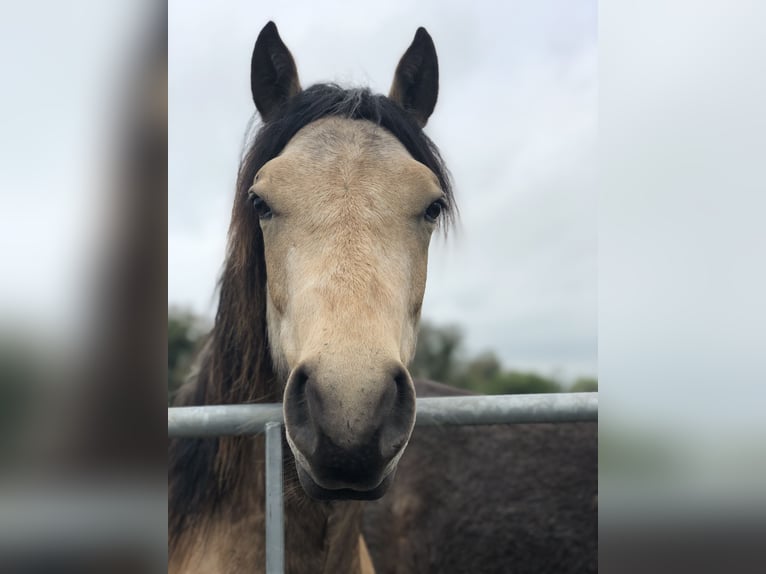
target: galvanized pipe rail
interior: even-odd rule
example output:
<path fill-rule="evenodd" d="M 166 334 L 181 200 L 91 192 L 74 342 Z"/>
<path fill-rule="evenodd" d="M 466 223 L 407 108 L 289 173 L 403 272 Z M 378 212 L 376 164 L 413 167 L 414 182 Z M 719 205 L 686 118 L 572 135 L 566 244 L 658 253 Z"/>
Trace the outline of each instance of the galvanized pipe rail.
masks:
<path fill-rule="evenodd" d="M 282 432 L 283 416 L 281 404 L 252 404 L 248 405 L 217 405 L 168 408 L 168 437 L 211 437 L 227 435 L 251 435 L 266 432 L 266 574 L 280 574 L 284 573 L 284 517 L 282 471 Z M 416 426 L 509 424 L 596 421 L 598 414 L 598 394 L 594 392 L 526 395 L 464 396 L 426 398 L 417 399 Z"/>
<path fill-rule="evenodd" d="M 597 421 L 598 403 L 598 392 L 586 393 L 571 393 L 480 396 L 476 395 L 428 398 L 417 399 L 416 426 L 510 424 L 523 423 Z M 283 423 L 282 405 L 278 404 L 216 405 L 168 408 L 168 436 L 173 437 L 208 437 L 228 435 L 249 435 L 262 433 L 270 422 Z"/>
<path fill-rule="evenodd" d="M 282 466 L 282 425 L 277 422 L 268 422 L 266 426 L 266 486 L 266 570 L 267 574 L 284 572 L 284 515 Z"/>

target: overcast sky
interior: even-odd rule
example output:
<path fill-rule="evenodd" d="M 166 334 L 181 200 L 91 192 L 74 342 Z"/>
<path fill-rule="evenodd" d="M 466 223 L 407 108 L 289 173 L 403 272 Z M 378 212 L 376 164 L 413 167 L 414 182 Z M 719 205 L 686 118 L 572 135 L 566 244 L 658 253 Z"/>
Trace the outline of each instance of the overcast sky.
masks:
<path fill-rule="evenodd" d="M 169 135 L 168 304 L 189 307 L 209 317 L 215 311 L 215 283 L 222 261 L 236 173 L 246 127 L 254 112 L 249 89 L 249 62 L 255 37 L 266 22 L 273 18 L 296 60 L 303 87 L 321 80 L 368 86 L 386 94 L 398 60 L 421 24 L 433 37 L 439 57 L 441 87 L 438 104 L 426 130 L 440 148 L 454 176 L 461 217 L 459 228 L 446 240 L 437 236 L 432 244 L 423 317 L 438 324 L 458 324 L 464 329 L 468 351 L 495 350 L 507 367 L 534 370 L 567 378 L 597 373 L 597 213 L 595 179 L 597 116 L 597 39 L 595 0 L 434 2 L 307 2 L 265 3 L 249 1 L 220 3 L 172 0 L 169 15 Z"/>

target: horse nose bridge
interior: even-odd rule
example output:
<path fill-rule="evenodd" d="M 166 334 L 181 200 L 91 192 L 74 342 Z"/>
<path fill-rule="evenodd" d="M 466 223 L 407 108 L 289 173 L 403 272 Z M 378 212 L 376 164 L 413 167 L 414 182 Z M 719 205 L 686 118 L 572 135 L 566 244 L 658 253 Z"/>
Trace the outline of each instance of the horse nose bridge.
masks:
<path fill-rule="evenodd" d="M 307 300 L 312 300 L 314 305 L 321 305 L 337 313 L 352 310 L 363 313 L 389 307 L 396 302 L 402 289 L 406 289 L 409 265 L 406 255 L 393 247 L 381 244 L 379 234 L 368 230 L 372 237 L 353 237 L 346 232 L 336 234 L 336 238 L 315 253 L 307 254 L 303 265 L 299 267 L 303 272 L 297 280 L 297 291 Z M 348 313 L 347 317 L 353 317 L 354 313 Z"/>
<path fill-rule="evenodd" d="M 297 311 L 293 319 L 294 327 L 301 333 L 303 360 L 311 360 L 313 356 L 330 352 L 339 356 L 343 355 L 373 359 L 370 355 L 379 352 L 382 347 L 387 347 L 393 344 L 398 332 L 401 321 L 400 314 L 388 295 L 375 290 L 371 291 L 364 286 L 359 287 L 358 291 L 340 288 L 334 284 L 329 287 L 318 287 L 306 292 L 293 308 Z"/>

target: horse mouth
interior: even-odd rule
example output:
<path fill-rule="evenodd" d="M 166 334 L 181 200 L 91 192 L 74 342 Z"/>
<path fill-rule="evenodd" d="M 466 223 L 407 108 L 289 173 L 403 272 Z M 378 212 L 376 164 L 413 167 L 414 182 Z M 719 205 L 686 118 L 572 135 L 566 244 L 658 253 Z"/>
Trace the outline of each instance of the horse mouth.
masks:
<path fill-rule="evenodd" d="M 307 471 L 302 468 L 300 464 L 296 460 L 296 466 L 299 480 L 305 492 L 312 498 L 319 500 L 376 500 L 382 497 L 387 491 L 392 481 L 395 471 L 391 472 L 382 479 L 378 485 L 371 488 L 355 488 L 351 486 L 339 488 L 326 488 L 317 484 Z"/>

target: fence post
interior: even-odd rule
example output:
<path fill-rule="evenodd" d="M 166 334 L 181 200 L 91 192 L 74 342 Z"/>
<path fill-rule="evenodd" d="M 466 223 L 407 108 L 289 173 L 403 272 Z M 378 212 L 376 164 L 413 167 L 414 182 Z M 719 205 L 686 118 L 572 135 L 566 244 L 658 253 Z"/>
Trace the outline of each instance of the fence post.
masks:
<path fill-rule="evenodd" d="M 266 486 L 265 490 L 266 504 L 266 574 L 284 574 L 284 526 L 282 462 L 282 425 L 277 422 L 269 422 L 265 424 L 266 444 Z"/>

